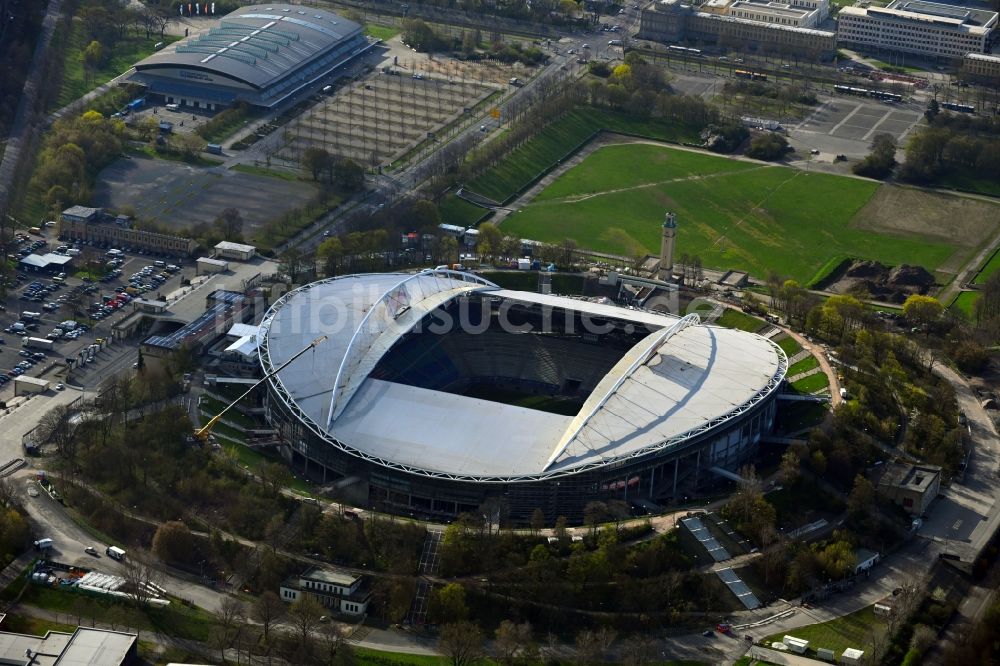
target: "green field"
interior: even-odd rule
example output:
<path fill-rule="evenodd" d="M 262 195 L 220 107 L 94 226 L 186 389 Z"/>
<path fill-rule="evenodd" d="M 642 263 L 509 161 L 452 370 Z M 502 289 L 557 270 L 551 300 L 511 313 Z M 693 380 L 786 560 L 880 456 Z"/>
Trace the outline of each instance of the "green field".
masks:
<path fill-rule="evenodd" d="M 466 227 L 477 223 L 491 212 L 490 211 L 459 198 L 453 194 L 449 194 L 442 199 L 438 205 L 442 223 Z"/>
<path fill-rule="evenodd" d="M 998 249 L 981 269 L 974 279 L 974 284 L 984 284 L 990 276 L 998 270 L 1000 270 L 1000 251 Z"/>
<path fill-rule="evenodd" d="M 368 24 L 364 26 L 364 34 L 384 41 L 392 38 L 399 34 L 400 30 L 396 28 L 383 26 L 372 24 Z"/>
<path fill-rule="evenodd" d="M 714 323 L 724 327 L 737 329 L 751 332 L 755 332 L 759 330 L 764 326 L 764 321 L 738 310 L 730 308 L 726 308 L 722 315 Z"/>
<path fill-rule="evenodd" d="M 161 41 L 168 44 L 181 38 L 174 36 L 166 36 L 161 39 L 157 34 L 148 39 L 130 34 L 125 38 L 117 41 L 106 57 L 104 65 L 88 78 L 83 68 L 82 54 L 87 44 L 82 23 L 78 21 L 74 21 L 64 62 L 63 79 L 54 108 L 61 108 L 78 99 L 88 92 L 127 71 L 137 62 L 154 52 L 154 45 Z"/>
<path fill-rule="evenodd" d="M 871 258 L 889 265 L 918 264 L 935 271 L 959 249 L 929 232 L 902 230 L 892 232 L 854 228 L 851 223 L 880 187 L 877 183 L 827 174 L 810 173 L 786 167 L 761 165 L 665 147 L 644 144 L 609 146 L 599 149 L 558 179 L 525 208 L 503 221 L 503 233 L 557 244 L 570 237 L 582 248 L 626 256 L 659 251 L 661 219 L 667 209 L 678 213 L 678 246 L 686 253 L 699 256 L 706 267 L 719 269 L 740 268 L 760 277 L 774 271 L 805 283 L 835 256 Z M 866 210 L 866 224 L 879 224 L 882 217 L 871 223 L 872 214 Z M 946 212 L 948 199 L 934 199 Z M 895 212 L 876 212 L 883 217 Z"/>
<path fill-rule="evenodd" d="M 557 162 L 577 150 L 597 131 L 602 129 L 622 133 L 639 135 L 666 141 L 687 141 L 696 139 L 697 131 L 673 123 L 645 118 L 636 118 L 600 109 L 584 107 L 574 110 L 558 120 L 554 121 L 533 138 L 510 154 L 498 166 L 467 184 L 470 190 L 500 202 L 504 202 L 528 186 L 537 178 L 548 172 Z"/>
<path fill-rule="evenodd" d="M 796 339 L 786 335 L 774 340 L 785 353 L 790 358 L 803 349 Z"/>
<path fill-rule="evenodd" d="M 819 367 L 819 363 L 815 356 L 809 356 L 790 366 L 787 372 L 787 376 L 792 377 L 796 375 Z"/>
<path fill-rule="evenodd" d="M 968 291 L 959 293 L 950 306 L 953 311 L 960 313 L 968 319 L 972 320 L 974 313 L 975 302 L 980 298 L 981 293 Z"/>
<path fill-rule="evenodd" d="M 798 393 L 809 394 L 817 392 L 829 386 L 829 377 L 824 373 L 820 372 L 806 377 L 790 384 L 791 388 Z"/>
<path fill-rule="evenodd" d="M 941 187 L 974 192 L 996 197 L 1000 195 L 1000 183 L 993 178 L 979 174 L 973 169 L 955 169 L 938 177 L 935 184 Z"/>
<path fill-rule="evenodd" d="M 764 642 L 780 642 L 785 634 L 810 641 L 810 653 L 814 654 L 817 648 L 830 648 L 839 655 L 847 648 L 852 647 L 870 652 L 876 635 L 881 635 L 887 629 L 884 620 L 874 614 L 874 607 L 870 606 L 856 612 L 828 622 L 806 626 L 766 638 Z"/>

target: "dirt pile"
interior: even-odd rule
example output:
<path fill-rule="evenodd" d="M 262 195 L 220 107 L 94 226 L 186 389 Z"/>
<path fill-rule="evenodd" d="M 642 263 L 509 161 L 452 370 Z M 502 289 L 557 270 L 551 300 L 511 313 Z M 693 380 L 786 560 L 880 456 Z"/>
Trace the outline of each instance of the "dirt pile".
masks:
<path fill-rule="evenodd" d="M 923 267 L 904 264 L 890 268 L 878 262 L 869 260 L 854 260 L 841 269 L 840 275 L 834 277 L 827 287 L 829 291 L 837 293 L 854 293 L 865 292 L 874 300 L 895 303 L 903 303 L 910 294 L 926 294 L 935 284 L 934 276 Z"/>

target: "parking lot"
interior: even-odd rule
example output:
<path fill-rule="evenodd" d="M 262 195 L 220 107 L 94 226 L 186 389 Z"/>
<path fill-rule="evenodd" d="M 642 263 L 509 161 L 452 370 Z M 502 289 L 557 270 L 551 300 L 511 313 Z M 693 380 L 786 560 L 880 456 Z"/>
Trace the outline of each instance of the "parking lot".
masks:
<path fill-rule="evenodd" d="M 90 275 L 74 276 L 72 266 L 64 273 L 18 270 L 8 284 L 8 292 L 0 318 L 0 388 L 9 384 L 18 375 L 41 376 L 56 363 L 68 360 L 81 365 L 100 362 L 97 353 L 108 342 L 112 324 L 132 310 L 127 304 L 137 297 L 156 298 L 159 294 L 179 287 L 184 274 L 183 268 L 167 259 L 119 251 L 108 256 L 105 248 L 89 246 L 73 247 L 68 243 L 22 236 L 18 240 L 19 252 L 60 253 L 75 250 L 100 258 L 104 273 L 96 278 Z"/>
<path fill-rule="evenodd" d="M 876 133 L 887 133 L 892 135 L 901 142 L 921 117 L 921 112 L 917 110 L 880 103 L 849 99 L 834 98 L 823 103 L 817 110 L 798 125 L 795 129 L 860 142 L 869 143 Z"/>

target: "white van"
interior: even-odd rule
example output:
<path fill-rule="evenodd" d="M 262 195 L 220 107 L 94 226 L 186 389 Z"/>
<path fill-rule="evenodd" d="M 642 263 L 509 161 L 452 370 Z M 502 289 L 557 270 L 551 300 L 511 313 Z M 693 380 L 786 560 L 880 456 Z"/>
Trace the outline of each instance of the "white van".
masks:
<path fill-rule="evenodd" d="M 180 107 L 178 104 L 174 103 L 169 103 L 165 105 L 166 110 L 171 111 L 179 111 Z"/>
<path fill-rule="evenodd" d="M 50 538 L 45 538 L 34 541 L 34 546 L 35 550 L 42 551 L 48 550 L 52 548 L 54 544 L 53 540 Z"/>
<path fill-rule="evenodd" d="M 124 560 L 126 553 L 123 549 L 113 546 L 106 547 L 106 554 L 113 559 L 120 561 Z"/>

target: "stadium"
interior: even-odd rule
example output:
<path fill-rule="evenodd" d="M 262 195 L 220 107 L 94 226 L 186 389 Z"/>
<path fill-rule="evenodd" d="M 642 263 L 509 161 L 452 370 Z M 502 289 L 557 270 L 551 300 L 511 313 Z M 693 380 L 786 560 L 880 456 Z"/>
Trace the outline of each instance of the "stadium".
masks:
<path fill-rule="evenodd" d="M 212 111 L 241 102 L 260 108 L 272 108 L 304 89 L 337 74 L 375 43 L 364 36 L 360 25 L 328 11 L 307 7 L 280 4 L 247 6 L 226 15 L 214 27 L 170 45 L 137 63 L 128 81 L 144 86 L 148 94 L 179 106 Z"/>
<path fill-rule="evenodd" d="M 258 356 L 269 381 L 264 410 L 292 464 L 318 482 L 332 484 L 345 499 L 382 510 L 442 520 L 466 511 L 478 514 L 487 502 L 512 523 L 525 523 L 537 507 L 550 521 L 561 515 L 578 522 L 588 501 L 616 499 L 634 503 L 668 501 L 719 475 L 731 476 L 773 426 L 776 399 L 788 362 L 779 346 L 756 334 L 701 324 L 696 314 L 681 318 L 577 299 L 504 289 L 478 276 L 444 269 L 412 274 L 367 274 L 330 278 L 287 293 L 265 313 L 258 336 Z M 327 338 L 282 368 L 285 363 L 321 335 Z"/>

